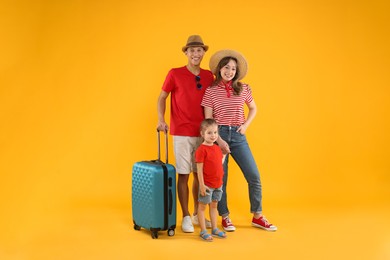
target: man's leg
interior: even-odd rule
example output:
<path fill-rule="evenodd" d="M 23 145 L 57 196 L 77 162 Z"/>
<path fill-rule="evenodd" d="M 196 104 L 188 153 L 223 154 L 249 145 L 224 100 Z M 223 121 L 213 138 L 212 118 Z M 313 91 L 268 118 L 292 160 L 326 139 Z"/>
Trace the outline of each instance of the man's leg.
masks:
<path fill-rule="evenodd" d="M 178 176 L 177 191 L 179 200 L 182 210 L 183 219 L 182 220 L 182 231 L 186 233 L 192 233 L 194 232 L 194 228 L 192 224 L 191 217 L 188 209 L 189 195 L 188 181 L 190 174 L 178 174 Z"/>
<path fill-rule="evenodd" d="M 198 200 L 199 186 L 199 182 L 196 171 L 195 173 L 194 171 L 193 175 L 194 179 L 193 178 L 192 192 L 194 203 L 194 210 L 193 215 L 197 215 L 198 209 Z"/>
<path fill-rule="evenodd" d="M 189 216 L 190 214 L 188 209 L 189 195 L 189 190 L 188 186 L 189 174 L 178 174 L 178 176 L 177 191 L 179 200 L 182 210 L 182 217 Z"/>

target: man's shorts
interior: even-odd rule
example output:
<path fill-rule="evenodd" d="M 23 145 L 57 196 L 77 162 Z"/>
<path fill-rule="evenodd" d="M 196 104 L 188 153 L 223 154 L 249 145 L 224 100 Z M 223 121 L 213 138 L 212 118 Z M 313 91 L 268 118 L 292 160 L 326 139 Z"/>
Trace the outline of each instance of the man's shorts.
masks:
<path fill-rule="evenodd" d="M 176 169 L 177 174 L 189 174 L 192 172 L 197 172 L 195 160 L 195 152 L 196 150 L 202 142 L 202 138 L 200 137 L 177 136 L 173 136 L 173 142 L 175 158 L 176 164 L 175 163 Z"/>
<path fill-rule="evenodd" d="M 206 194 L 207 195 L 203 196 L 199 193 L 198 198 L 198 202 L 200 202 L 204 204 L 208 204 L 212 202 L 213 201 L 220 201 L 222 197 L 223 189 L 222 191 L 222 186 L 218 188 L 210 188 L 206 186 Z"/>

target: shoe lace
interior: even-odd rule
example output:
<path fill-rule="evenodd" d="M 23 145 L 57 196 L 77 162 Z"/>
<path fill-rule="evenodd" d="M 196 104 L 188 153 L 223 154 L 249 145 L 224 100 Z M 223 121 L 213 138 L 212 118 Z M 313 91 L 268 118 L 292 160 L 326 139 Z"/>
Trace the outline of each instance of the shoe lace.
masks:
<path fill-rule="evenodd" d="M 266 219 L 264 215 L 262 218 L 263 221 L 266 226 L 270 226 L 271 225 L 267 219 Z"/>
<path fill-rule="evenodd" d="M 232 223 L 229 217 L 227 217 L 223 220 L 225 220 L 226 225 L 229 225 L 227 226 L 232 225 Z"/>

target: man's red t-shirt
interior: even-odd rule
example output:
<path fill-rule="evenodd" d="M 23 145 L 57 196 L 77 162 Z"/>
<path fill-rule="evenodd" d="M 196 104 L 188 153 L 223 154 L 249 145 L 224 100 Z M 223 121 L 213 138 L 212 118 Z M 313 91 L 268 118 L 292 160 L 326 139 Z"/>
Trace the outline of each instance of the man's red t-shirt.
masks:
<path fill-rule="evenodd" d="M 196 81 L 196 76 L 188 70 L 186 66 L 183 67 L 171 69 L 168 74 L 163 85 L 162 90 L 171 94 L 171 107 L 170 128 L 170 132 L 172 135 L 197 137 L 199 134 L 200 123 L 204 118 L 204 114 L 203 107 L 200 105 L 206 88 L 210 86 L 214 79 L 213 74 L 208 70 L 201 69 L 199 74 L 200 80 Z M 201 84 L 202 87 L 199 89 L 196 84 Z"/>

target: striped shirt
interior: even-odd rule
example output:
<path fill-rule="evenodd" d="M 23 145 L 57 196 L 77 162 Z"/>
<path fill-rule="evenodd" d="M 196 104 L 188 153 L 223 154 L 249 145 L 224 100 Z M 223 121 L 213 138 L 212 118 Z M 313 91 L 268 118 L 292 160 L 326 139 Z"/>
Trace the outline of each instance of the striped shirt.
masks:
<path fill-rule="evenodd" d="M 211 86 L 207 88 L 201 104 L 204 107 L 212 108 L 213 112 L 213 118 L 217 121 L 218 125 L 240 126 L 245 122 L 244 103 L 248 104 L 253 101 L 252 92 L 249 86 L 243 83 L 243 89 L 239 96 L 233 94 L 233 89 L 227 90 L 223 87 L 219 86 Z M 230 96 L 229 98 L 226 91 L 230 91 Z"/>

